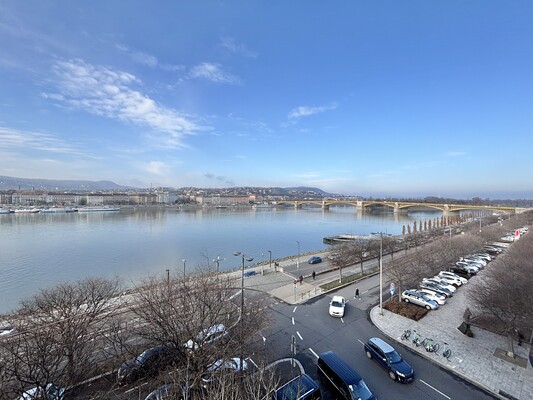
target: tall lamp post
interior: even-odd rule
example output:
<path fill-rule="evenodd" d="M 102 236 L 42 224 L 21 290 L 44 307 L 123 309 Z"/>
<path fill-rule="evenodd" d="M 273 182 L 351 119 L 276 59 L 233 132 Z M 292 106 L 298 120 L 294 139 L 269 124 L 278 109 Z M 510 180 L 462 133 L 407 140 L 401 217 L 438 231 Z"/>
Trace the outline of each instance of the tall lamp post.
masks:
<path fill-rule="evenodd" d="M 269 249 L 268 251 L 269 255 L 269 268 L 271 272 L 272 262 L 272 253 Z"/>
<path fill-rule="evenodd" d="M 383 234 L 384 233 L 380 232 L 380 249 L 379 264 L 380 294 L 380 315 L 383 315 L 383 309 L 382 305 L 383 301 L 383 289 L 382 291 L 383 283 L 383 275 L 382 271 L 383 271 L 382 265 L 383 245 Z"/>
<path fill-rule="evenodd" d="M 186 278 L 186 259 L 182 259 L 183 265 L 183 277 L 185 281 Z"/>
<path fill-rule="evenodd" d="M 216 269 L 217 275 L 219 272 L 219 266 L 220 260 L 220 256 L 217 256 L 213 261 L 216 265 L 217 268 Z"/>
<path fill-rule="evenodd" d="M 297 241 L 296 240 L 298 248 L 297 259 L 296 264 L 297 268 L 299 268 L 299 264 L 300 252 L 300 243 L 301 242 Z"/>
<path fill-rule="evenodd" d="M 253 261 L 254 258 L 248 257 L 240 252 L 235 252 L 234 255 L 242 258 L 241 281 L 241 297 L 240 320 L 240 343 L 241 347 L 240 362 L 240 370 L 242 374 L 243 367 L 243 315 L 244 305 L 244 278 L 245 260 L 249 262 Z"/>

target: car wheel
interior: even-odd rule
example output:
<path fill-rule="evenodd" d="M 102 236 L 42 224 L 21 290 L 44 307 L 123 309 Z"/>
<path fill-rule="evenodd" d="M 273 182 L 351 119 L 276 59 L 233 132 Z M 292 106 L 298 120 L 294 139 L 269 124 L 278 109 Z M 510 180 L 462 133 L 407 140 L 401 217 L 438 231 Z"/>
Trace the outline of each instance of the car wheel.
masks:
<path fill-rule="evenodd" d="M 428 310 L 431 310 L 431 307 L 428 305 L 427 305 L 424 307 Z"/>
<path fill-rule="evenodd" d="M 407 303 L 409 303 L 409 299 L 407 298 L 406 298 L 403 300 Z"/>
<path fill-rule="evenodd" d="M 393 372 L 395 371 L 389 370 L 389 374 L 388 372 L 390 378 L 395 381 L 396 379 L 397 378 L 395 373 Z"/>
<path fill-rule="evenodd" d="M 372 357 L 371 353 L 367 350 L 366 353 L 366 355 L 370 360 Z"/>

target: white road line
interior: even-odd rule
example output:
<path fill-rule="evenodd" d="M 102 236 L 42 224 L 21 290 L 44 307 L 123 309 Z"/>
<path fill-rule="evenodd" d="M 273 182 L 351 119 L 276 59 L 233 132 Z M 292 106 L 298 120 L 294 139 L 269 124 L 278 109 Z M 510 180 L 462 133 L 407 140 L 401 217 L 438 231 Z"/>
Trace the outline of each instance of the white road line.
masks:
<path fill-rule="evenodd" d="M 293 316 L 292 319 L 292 325 L 295 325 L 295 320 Z"/>
<path fill-rule="evenodd" d="M 301 340 L 303 341 L 303 338 L 299 332 L 300 331 L 296 331 L 296 333 L 300 339 Z"/>
<path fill-rule="evenodd" d="M 297 306 L 295 306 L 293 310 L 293 313 L 295 313 L 297 309 Z"/>
<path fill-rule="evenodd" d="M 368 292 L 370 290 L 366 290 L 361 293 L 362 294 L 364 294 Z"/>
<path fill-rule="evenodd" d="M 312 348 L 309 348 L 309 350 L 318 360 L 319 356 L 315 351 L 314 352 Z"/>
<path fill-rule="evenodd" d="M 341 320 L 343 324 L 344 322 L 344 320 L 341 316 Z"/>
<path fill-rule="evenodd" d="M 245 359 L 248 360 L 257 368 L 259 368 L 257 364 L 249 357 Z"/>
<path fill-rule="evenodd" d="M 442 392 L 432 386 L 426 382 L 421 379 L 420 378 L 420 382 L 424 383 L 426 385 L 435 391 L 440 394 L 444 397 L 448 399 L 450 399 L 452 398 L 446 395 Z"/>
<path fill-rule="evenodd" d="M 359 343 L 362 343 L 360 344 L 364 345 L 364 342 L 359 339 L 357 339 Z"/>

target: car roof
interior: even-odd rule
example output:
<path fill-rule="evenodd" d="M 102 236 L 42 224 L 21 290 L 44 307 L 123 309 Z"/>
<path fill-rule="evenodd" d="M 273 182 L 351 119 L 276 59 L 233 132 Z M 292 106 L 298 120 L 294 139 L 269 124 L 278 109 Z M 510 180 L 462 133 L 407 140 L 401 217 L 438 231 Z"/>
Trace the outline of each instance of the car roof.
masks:
<path fill-rule="evenodd" d="M 323 360 L 330 368 L 334 369 L 335 373 L 347 384 L 356 384 L 362 379 L 360 375 L 354 370 L 342 359 L 333 352 L 332 351 L 328 351 L 321 354 L 319 358 Z"/>
<path fill-rule="evenodd" d="M 332 297 L 332 301 L 340 301 L 344 300 L 344 297 L 339 295 L 336 295 Z"/>
<path fill-rule="evenodd" d="M 376 337 L 372 337 L 374 338 L 370 338 L 369 341 L 379 347 L 385 353 L 389 353 L 395 351 L 395 349 L 390 345 L 381 339 Z"/>
<path fill-rule="evenodd" d="M 303 374 L 296 377 L 286 383 L 276 390 L 276 400 L 290 400 L 295 399 L 295 394 L 303 395 L 310 392 L 320 390 L 317 384 L 308 374 Z"/>

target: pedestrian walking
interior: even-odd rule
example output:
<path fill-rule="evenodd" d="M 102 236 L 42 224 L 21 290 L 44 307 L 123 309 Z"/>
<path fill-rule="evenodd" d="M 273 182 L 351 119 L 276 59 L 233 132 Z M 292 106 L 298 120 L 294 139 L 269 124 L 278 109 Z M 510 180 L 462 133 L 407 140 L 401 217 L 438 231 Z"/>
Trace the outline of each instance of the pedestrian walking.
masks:
<path fill-rule="evenodd" d="M 314 270 L 312 273 L 312 279 L 315 280 L 316 274 Z"/>
<path fill-rule="evenodd" d="M 303 282 L 303 277 L 301 274 L 299 278 L 300 286 Z"/>
<path fill-rule="evenodd" d="M 355 289 L 355 293 L 354 300 L 355 298 L 360 299 L 359 293 L 359 289 L 357 288 Z"/>

